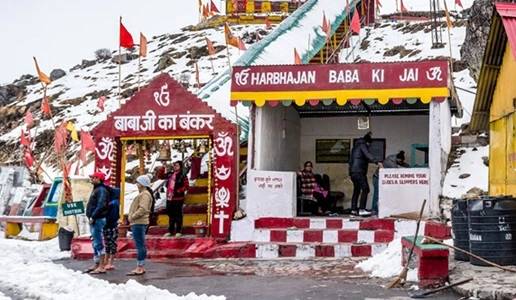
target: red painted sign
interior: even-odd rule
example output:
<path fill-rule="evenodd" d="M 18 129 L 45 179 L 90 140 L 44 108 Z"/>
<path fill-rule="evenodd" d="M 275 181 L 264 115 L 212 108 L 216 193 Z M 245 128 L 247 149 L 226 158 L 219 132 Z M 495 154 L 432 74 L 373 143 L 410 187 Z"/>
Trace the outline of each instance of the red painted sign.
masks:
<path fill-rule="evenodd" d="M 435 88 L 448 86 L 449 70 L 447 61 L 422 61 L 417 62 L 375 63 L 345 64 L 310 65 L 257 66 L 246 67 L 234 66 L 232 76 L 232 92 L 260 92 L 283 91 L 307 91 L 340 90 L 391 89 L 414 88 Z"/>

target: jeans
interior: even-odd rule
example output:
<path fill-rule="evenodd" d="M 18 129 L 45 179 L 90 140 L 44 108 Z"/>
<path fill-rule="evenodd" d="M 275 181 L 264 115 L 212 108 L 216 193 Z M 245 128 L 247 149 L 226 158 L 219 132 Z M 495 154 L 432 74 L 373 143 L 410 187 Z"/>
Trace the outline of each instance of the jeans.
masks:
<path fill-rule="evenodd" d="M 137 252 L 137 266 L 144 266 L 147 253 L 145 242 L 145 233 L 147 226 L 148 225 L 139 224 L 135 224 L 131 226 L 133 239 Z"/>
<path fill-rule="evenodd" d="M 357 207 L 357 202 L 360 195 L 360 202 L 359 209 L 365 209 L 367 202 L 367 197 L 370 190 L 367 179 L 366 173 L 358 173 L 352 172 L 354 173 L 350 173 L 351 180 L 353 185 L 352 205 L 351 209 L 356 211 Z"/>
<path fill-rule="evenodd" d="M 171 234 L 178 233 L 182 233 L 183 213 L 182 214 L 184 200 L 167 200 L 166 203 L 167 214 L 169 218 L 169 225 L 168 232 Z"/>
<path fill-rule="evenodd" d="M 106 253 L 104 248 L 102 235 L 104 227 L 106 224 L 106 218 L 102 218 L 100 219 L 96 219 L 94 220 L 92 225 L 90 225 L 90 231 L 92 238 L 92 247 L 94 252 L 94 256 L 93 259 L 94 263 L 99 263 L 100 261 L 100 256 L 105 254 Z"/>
<path fill-rule="evenodd" d="M 373 194 L 372 205 L 371 212 L 377 214 L 378 212 L 378 207 L 379 189 L 379 178 L 374 176 L 372 180 L 374 189 Z"/>

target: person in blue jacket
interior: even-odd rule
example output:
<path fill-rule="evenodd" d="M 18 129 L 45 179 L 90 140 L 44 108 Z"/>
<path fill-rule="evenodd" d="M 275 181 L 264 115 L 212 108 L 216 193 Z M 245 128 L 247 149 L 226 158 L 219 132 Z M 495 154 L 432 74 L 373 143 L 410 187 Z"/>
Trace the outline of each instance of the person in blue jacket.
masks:
<path fill-rule="evenodd" d="M 105 266 L 105 250 L 102 237 L 103 230 L 106 224 L 106 218 L 108 214 L 108 206 L 109 192 L 104 184 L 105 176 L 102 172 L 96 172 L 91 175 L 90 174 L 91 182 L 94 186 L 93 190 L 88 201 L 86 211 L 86 215 L 89 221 L 92 243 L 92 247 L 94 251 L 93 266 L 84 271 L 85 273 L 94 274 L 102 274 L 106 273 Z"/>
<path fill-rule="evenodd" d="M 106 250 L 105 263 L 105 270 L 114 270 L 114 259 L 117 252 L 118 227 L 118 221 L 120 216 L 119 189 L 114 189 L 107 187 L 110 192 L 111 196 L 108 205 L 108 214 L 106 220 L 106 225 L 103 230 L 104 238 L 104 242 Z"/>

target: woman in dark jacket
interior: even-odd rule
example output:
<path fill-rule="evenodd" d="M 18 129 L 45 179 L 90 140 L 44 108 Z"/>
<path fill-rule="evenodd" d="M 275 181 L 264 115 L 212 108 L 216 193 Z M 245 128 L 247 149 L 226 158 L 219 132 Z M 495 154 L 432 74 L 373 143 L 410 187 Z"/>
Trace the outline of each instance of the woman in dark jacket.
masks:
<path fill-rule="evenodd" d="M 185 193 L 189 187 L 188 177 L 183 172 L 183 166 L 182 161 L 177 161 L 173 163 L 172 172 L 166 173 L 166 167 L 162 166 L 158 171 L 157 176 L 158 178 L 168 180 L 165 184 L 166 190 L 166 200 L 167 198 L 166 207 L 169 220 L 169 224 L 168 233 L 165 234 L 165 237 L 172 236 L 175 232 L 175 237 L 179 238 L 182 234 L 183 212 L 183 208 Z"/>

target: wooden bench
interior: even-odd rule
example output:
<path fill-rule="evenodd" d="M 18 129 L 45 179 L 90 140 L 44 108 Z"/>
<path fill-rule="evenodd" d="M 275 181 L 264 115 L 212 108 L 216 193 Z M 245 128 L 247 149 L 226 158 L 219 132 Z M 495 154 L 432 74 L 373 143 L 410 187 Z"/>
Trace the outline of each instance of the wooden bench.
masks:
<path fill-rule="evenodd" d="M 439 285 L 440 286 L 444 284 L 448 276 L 448 261 L 449 251 L 446 246 L 435 244 L 421 244 L 423 237 L 418 235 L 409 266 L 411 268 L 418 268 L 418 280 L 419 278 L 418 287 L 423 288 L 430 287 Z M 404 267 L 414 240 L 414 236 L 406 236 L 401 239 L 402 245 L 402 264 Z"/>
<path fill-rule="evenodd" d="M 44 216 L 0 216 L 0 222 L 5 222 L 5 238 L 15 237 L 19 235 L 23 228 L 23 223 L 35 224 L 38 230 L 38 240 L 46 240 L 51 239 L 57 236 L 59 226 L 56 222 L 56 218 Z"/>

